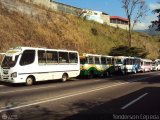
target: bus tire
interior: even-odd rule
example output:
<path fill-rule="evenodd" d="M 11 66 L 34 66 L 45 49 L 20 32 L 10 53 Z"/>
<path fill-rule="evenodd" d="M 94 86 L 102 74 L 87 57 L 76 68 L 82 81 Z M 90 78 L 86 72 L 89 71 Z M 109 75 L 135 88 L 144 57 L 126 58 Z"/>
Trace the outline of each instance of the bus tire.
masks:
<path fill-rule="evenodd" d="M 135 74 L 138 72 L 135 70 L 132 72 Z"/>
<path fill-rule="evenodd" d="M 62 76 L 62 82 L 66 82 L 68 78 L 68 74 L 66 73 L 65 72 Z"/>
<path fill-rule="evenodd" d="M 110 75 L 109 71 L 108 70 L 105 74 L 105 77 L 109 77 Z"/>
<path fill-rule="evenodd" d="M 93 79 L 94 77 L 94 71 L 90 71 L 88 75 L 88 77 L 89 79 Z"/>
<path fill-rule="evenodd" d="M 34 81 L 33 77 L 31 77 L 29 76 L 26 80 L 26 86 L 29 86 L 33 85 Z"/>

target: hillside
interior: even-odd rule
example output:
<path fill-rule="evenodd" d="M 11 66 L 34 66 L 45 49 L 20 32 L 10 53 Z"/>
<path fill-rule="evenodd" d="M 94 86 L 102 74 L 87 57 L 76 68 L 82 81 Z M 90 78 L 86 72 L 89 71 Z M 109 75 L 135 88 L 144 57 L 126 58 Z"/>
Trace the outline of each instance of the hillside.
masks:
<path fill-rule="evenodd" d="M 22 0 L 12 0 L 12 2 L 9 0 L 1 0 L 0 3 L 0 51 L 4 52 L 11 47 L 22 46 L 28 46 L 45 47 L 59 49 L 66 49 L 77 50 L 82 53 L 82 52 L 102 54 L 108 54 L 111 48 L 116 46 L 123 45 L 127 45 L 127 32 L 118 28 L 114 28 L 106 25 L 102 25 L 94 22 L 84 20 L 75 16 L 59 12 L 51 11 L 46 9 L 42 6 L 33 5 L 28 3 L 26 3 Z M 146 34 L 140 33 L 135 32 L 133 36 L 133 40 L 132 42 L 133 46 L 146 48 L 149 53 L 147 57 L 153 59 L 157 58 L 159 54 L 160 42 L 160 37 L 153 37 Z"/>

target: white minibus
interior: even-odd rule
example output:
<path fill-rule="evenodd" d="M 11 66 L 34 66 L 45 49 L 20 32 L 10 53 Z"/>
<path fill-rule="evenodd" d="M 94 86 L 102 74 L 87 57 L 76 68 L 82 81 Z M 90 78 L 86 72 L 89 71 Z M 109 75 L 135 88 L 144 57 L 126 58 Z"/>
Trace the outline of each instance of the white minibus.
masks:
<path fill-rule="evenodd" d="M 32 85 L 34 82 L 39 81 L 51 80 L 58 79 L 62 79 L 60 80 L 65 81 L 69 78 L 76 77 L 78 76 L 80 72 L 80 68 L 79 53 L 76 51 L 65 50 L 51 49 L 44 48 L 24 47 L 19 47 L 11 49 L 5 53 L 5 57 L 3 58 L 1 66 L 2 68 L 2 77 L 1 81 L 3 81 L 13 83 L 26 83 L 26 85 Z"/>

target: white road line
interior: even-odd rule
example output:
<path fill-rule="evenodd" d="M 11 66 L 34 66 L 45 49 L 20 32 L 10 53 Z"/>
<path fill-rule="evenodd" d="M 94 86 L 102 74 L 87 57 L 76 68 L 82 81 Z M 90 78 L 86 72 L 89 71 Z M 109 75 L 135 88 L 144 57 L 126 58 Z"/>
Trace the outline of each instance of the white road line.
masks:
<path fill-rule="evenodd" d="M 5 112 L 6 111 L 13 110 L 17 109 L 31 106 L 44 103 L 51 102 L 58 100 L 64 99 L 67 98 L 76 96 L 84 94 L 93 92 L 98 91 L 109 88 L 117 86 L 122 85 L 129 83 L 130 82 L 126 82 L 122 83 L 114 84 L 110 86 L 102 86 L 95 89 L 93 89 L 86 91 L 87 90 L 83 91 L 78 91 L 74 93 L 70 94 L 65 94 L 62 96 L 60 96 L 56 98 L 54 97 L 47 100 L 37 102 L 29 103 L 31 104 L 26 104 L 22 105 L 9 108 L 5 107 L 7 108 L 3 107 L 0 111 L 1 112 Z"/>
<path fill-rule="evenodd" d="M 142 95 L 136 99 L 127 104 L 121 108 L 122 110 L 125 109 L 133 104 L 147 95 L 149 93 L 146 93 Z"/>
<path fill-rule="evenodd" d="M 66 94 L 62 96 L 51 98 L 50 99 L 48 98 L 47 100 L 36 102 L 31 103 L 22 105 L 9 108 L 5 107 L 1 108 L 0 112 L 1 112 L 17 109 L 27 107 L 39 104 L 50 102 L 62 99 L 71 97 L 80 95 L 93 92 L 109 88 L 122 85 L 130 83 L 132 81 L 127 81 L 129 82 L 117 83 L 110 86 L 107 85 L 99 87 L 95 89 L 93 89 L 86 91 L 79 91 L 78 93 L 78 91 L 75 93 L 70 94 Z M 57 87 L 55 86 L 51 86 L 47 87 L 43 87 L 30 89 L 19 90 L 15 91 L 1 92 L 0 93 L 8 93 L 17 92 L 29 90 L 40 89 L 52 87 Z M 133 81 L 137 81 L 149 78 L 152 78 L 150 77 L 144 77 L 146 78 L 141 78 Z M 149 93 L 147 93 L 142 96 L 140 96 L 141 98 L 136 98 L 139 99 L 135 101 L 135 102 L 137 101 L 143 97 Z M 123 106 L 122 108 L 124 109 Z"/>
<path fill-rule="evenodd" d="M 29 89 L 25 89 L 21 90 L 10 91 L 0 92 L 0 94 L 12 93 L 17 92 L 29 91 L 34 90 L 40 89 L 53 88 L 58 87 L 56 86 L 49 86 L 45 87 L 41 87 Z"/>

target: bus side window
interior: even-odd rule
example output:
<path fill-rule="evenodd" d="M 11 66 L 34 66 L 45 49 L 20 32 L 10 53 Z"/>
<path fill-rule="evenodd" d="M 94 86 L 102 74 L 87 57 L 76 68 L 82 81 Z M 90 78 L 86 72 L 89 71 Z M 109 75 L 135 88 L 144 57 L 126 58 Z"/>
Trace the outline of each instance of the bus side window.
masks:
<path fill-rule="evenodd" d="M 107 64 L 112 64 L 112 58 L 107 58 Z"/>
<path fill-rule="evenodd" d="M 99 57 L 95 57 L 95 64 L 100 64 L 100 60 Z"/>
<path fill-rule="evenodd" d="M 44 50 L 38 50 L 38 63 L 46 63 L 46 54 Z"/>
<path fill-rule="evenodd" d="M 94 64 L 94 61 L 92 56 L 89 56 L 88 59 L 88 64 Z"/>
<path fill-rule="evenodd" d="M 28 65 L 34 62 L 35 58 L 35 50 L 25 50 L 22 55 L 20 62 L 20 64 L 21 66 Z"/>
<path fill-rule="evenodd" d="M 46 56 L 47 54 L 47 63 L 58 63 L 58 55 L 57 51 L 47 51 Z"/>
<path fill-rule="evenodd" d="M 69 55 L 70 64 L 71 63 L 78 63 L 78 57 L 77 53 L 70 52 Z"/>
<path fill-rule="evenodd" d="M 68 57 L 68 52 L 59 52 L 59 63 L 69 63 L 69 57 L 68 59 L 69 55 Z"/>
<path fill-rule="evenodd" d="M 103 65 L 107 64 L 106 57 L 101 57 L 101 64 Z"/>

